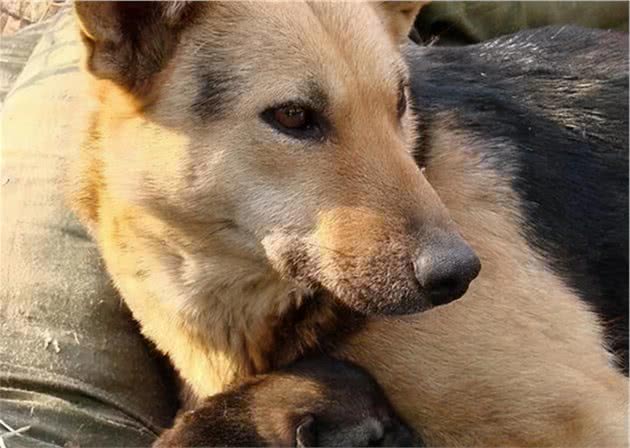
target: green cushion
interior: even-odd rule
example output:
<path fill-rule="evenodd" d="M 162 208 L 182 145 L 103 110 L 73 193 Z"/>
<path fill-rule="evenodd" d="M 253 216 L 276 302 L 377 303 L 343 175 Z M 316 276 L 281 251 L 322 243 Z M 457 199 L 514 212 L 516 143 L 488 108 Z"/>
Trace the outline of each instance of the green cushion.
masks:
<path fill-rule="evenodd" d="M 94 244 L 65 205 L 63 192 L 65 169 L 76 154 L 86 121 L 89 102 L 85 94 L 85 81 L 78 68 L 79 48 L 72 17 L 66 12 L 56 18 L 35 48 L 26 67 L 7 96 L 2 111 L 2 131 L 0 191 L 1 234 L 0 305 L 0 419 L 15 429 L 31 425 L 24 437 L 9 439 L 21 446 L 40 446 L 42 441 L 62 446 L 70 442 L 83 446 L 138 446 L 150 444 L 159 430 L 170 423 L 176 408 L 172 386 L 158 358 L 143 339 L 105 272 Z"/>

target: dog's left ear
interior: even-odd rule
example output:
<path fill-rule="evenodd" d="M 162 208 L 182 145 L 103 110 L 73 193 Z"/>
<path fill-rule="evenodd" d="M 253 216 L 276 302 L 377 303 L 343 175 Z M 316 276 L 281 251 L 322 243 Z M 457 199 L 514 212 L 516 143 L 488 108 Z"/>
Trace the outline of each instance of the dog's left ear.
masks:
<path fill-rule="evenodd" d="M 82 40 L 86 49 L 86 68 L 95 78 L 110 80 L 132 92 L 142 91 L 150 82 L 155 74 L 162 70 L 172 54 L 177 42 L 180 31 L 193 21 L 196 12 L 204 6 L 202 2 L 182 1 L 93 1 L 81 0 L 74 3 Z"/>
<path fill-rule="evenodd" d="M 421 8 L 429 2 L 429 0 L 425 1 L 384 1 L 376 3 L 375 7 L 390 34 L 395 41 L 401 43 L 405 42 L 414 23 L 415 19 Z"/>

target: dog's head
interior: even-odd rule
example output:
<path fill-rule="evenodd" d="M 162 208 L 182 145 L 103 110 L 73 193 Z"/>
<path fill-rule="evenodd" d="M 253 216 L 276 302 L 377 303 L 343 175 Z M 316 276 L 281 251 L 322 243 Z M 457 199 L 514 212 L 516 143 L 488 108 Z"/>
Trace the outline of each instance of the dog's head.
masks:
<path fill-rule="evenodd" d="M 106 179 L 110 195 L 153 212 L 162 219 L 196 234 L 199 246 L 187 249 L 273 268 L 282 278 L 305 290 L 325 289 L 351 308 L 368 313 L 411 313 L 461 297 L 479 270 L 479 260 L 458 233 L 448 213 L 414 161 L 414 116 L 408 104 L 408 73 L 399 51 L 421 4 L 409 2 L 376 3 L 332 2 L 317 3 L 233 2 L 78 2 L 76 9 L 87 51 L 86 66 L 93 76 L 104 108 L 109 111 L 103 139 Z"/>

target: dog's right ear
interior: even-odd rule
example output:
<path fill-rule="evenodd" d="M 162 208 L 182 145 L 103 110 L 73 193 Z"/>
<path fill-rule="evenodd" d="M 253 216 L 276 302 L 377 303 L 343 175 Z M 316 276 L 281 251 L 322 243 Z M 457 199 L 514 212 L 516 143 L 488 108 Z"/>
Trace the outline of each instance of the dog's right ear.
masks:
<path fill-rule="evenodd" d="M 138 93 L 147 88 L 153 78 L 166 64 L 172 55 L 178 41 L 181 30 L 192 22 L 204 2 L 182 1 L 167 2 L 139 1 L 76 1 L 75 10 L 79 22 L 82 39 L 86 47 L 86 69 L 98 79 L 107 79 L 134 93 Z"/>
<path fill-rule="evenodd" d="M 374 4 L 389 33 L 393 37 L 396 42 L 401 43 L 405 42 L 412 29 L 414 21 L 421 8 L 431 1 L 429 0 L 422 0 L 420 1 L 382 1 Z"/>

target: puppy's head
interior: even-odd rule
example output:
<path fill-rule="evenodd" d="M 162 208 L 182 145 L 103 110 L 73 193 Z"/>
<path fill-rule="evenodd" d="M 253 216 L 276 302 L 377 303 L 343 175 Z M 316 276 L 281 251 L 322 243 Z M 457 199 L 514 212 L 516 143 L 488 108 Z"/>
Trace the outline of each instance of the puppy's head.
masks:
<path fill-rule="evenodd" d="M 392 407 L 381 388 L 367 372 L 353 364 L 326 357 L 318 357 L 300 361 L 288 368 L 270 375 L 253 397 L 252 402 L 253 415 L 256 417 L 260 436 L 274 444 L 286 444 L 299 447 L 320 446 L 423 446 L 422 440 L 401 420 Z"/>
<path fill-rule="evenodd" d="M 165 432 L 155 444 L 155 448 L 190 446 L 290 446 L 304 447 L 327 446 L 420 446 L 423 442 L 402 421 L 392 408 L 379 385 L 361 368 L 349 363 L 323 357 L 298 362 L 289 368 L 252 378 L 240 386 L 209 398 L 198 408 L 182 415 L 177 419 L 173 428 Z"/>
<path fill-rule="evenodd" d="M 399 51 L 421 4 L 409 2 L 358 3 L 134 2 L 78 2 L 76 8 L 87 50 L 86 66 L 93 76 L 106 114 L 102 130 L 103 164 L 109 196 L 141 208 L 188 232 L 196 253 L 255 265 L 274 270 L 286 281 L 303 290 L 324 289 L 355 310 L 368 313 L 410 313 L 459 298 L 479 271 L 479 260 L 458 233 L 440 201 L 414 161 L 414 116 L 408 104 L 408 73 Z"/>

